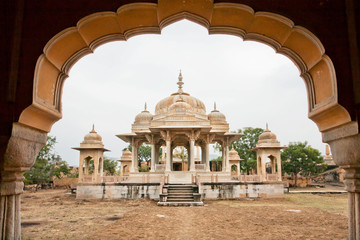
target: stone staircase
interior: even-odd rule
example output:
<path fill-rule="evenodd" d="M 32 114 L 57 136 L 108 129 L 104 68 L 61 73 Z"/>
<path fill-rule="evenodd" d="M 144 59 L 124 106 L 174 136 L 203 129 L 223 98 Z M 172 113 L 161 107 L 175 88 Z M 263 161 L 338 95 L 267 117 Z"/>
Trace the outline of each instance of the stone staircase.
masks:
<path fill-rule="evenodd" d="M 198 188 L 196 185 L 186 184 L 171 184 L 167 185 L 163 185 L 163 192 L 160 196 L 160 201 L 158 202 L 158 206 L 203 206 L 203 202 L 200 199 L 201 195 L 198 192 Z"/>

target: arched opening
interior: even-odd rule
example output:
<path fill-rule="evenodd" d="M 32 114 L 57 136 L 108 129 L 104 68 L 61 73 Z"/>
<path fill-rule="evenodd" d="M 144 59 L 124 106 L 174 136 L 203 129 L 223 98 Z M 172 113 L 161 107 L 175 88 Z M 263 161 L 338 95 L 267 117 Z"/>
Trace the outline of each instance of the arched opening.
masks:
<path fill-rule="evenodd" d="M 234 176 L 239 175 L 238 170 L 238 169 L 237 165 L 232 165 L 231 168 L 231 175 L 236 175 Z"/>
<path fill-rule="evenodd" d="M 316 122 L 321 131 L 326 131 L 351 122 L 348 112 L 337 103 L 337 86 L 333 67 L 330 59 L 326 56 L 320 41 L 310 32 L 300 27 L 293 26 L 292 22 L 280 16 L 264 13 L 256 13 L 249 7 L 238 4 L 227 4 L 219 3 L 213 4 L 206 1 L 205 5 L 209 7 L 202 11 L 195 7 L 167 12 L 161 12 L 161 5 L 151 4 L 135 4 L 130 11 L 147 12 L 146 19 L 140 19 L 144 24 L 139 27 L 131 21 L 124 21 L 122 28 L 111 28 L 116 24 L 99 24 L 99 18 L 104 22 L 110 22 L 119 16 L 124 20 L 132 14 L 123 14 L 130 10 L 127 5 L 114 13 L 94 15 L 79 22 L 78 26 L 62 32 L 53 38 L 45 48 L 44 54 L 40 57 L 36 68 L 35 77 L 33 104 L 22 112 L 19 122 L 25 125 L 48 132 L 51 128 L 52 124 L 61 118 L 61 88 L 70 68 L 74 62 L 91 49 L 107 41 L 130 37 L 137 34 L 153 31 L 158 32 L 163 27 L 181 18 L 189 18 L 202 24 L 208 28 L 211 33 L 227 33 L 241 36 L 247 39 L 255 39 L 271 45 L 278 51 L 285 54 L 296 63 L 307 84 L 309 107 L 309 117 Z M 248 21 L 235 21 L 223 16 L 228 16 L 229 12 Z M 95 35 L 91 26 L 108 26 Z M 355 201 L 355 192 L 350 200 Z M 261 23 L 266 23 L 266 28 L 263 28 Z M 356 221 L 354 216 L 353 221 L 355 226 Z M 66 51 L 58 51 L 62 48 Z"/>
<path fill-rule="evenodd" d="M 173 159 L 173 171 L 188 171 L 188 151 L 186 147 L 184 146 L 176 146 L 173 150 L 173 155 L 172 153 Z"/>

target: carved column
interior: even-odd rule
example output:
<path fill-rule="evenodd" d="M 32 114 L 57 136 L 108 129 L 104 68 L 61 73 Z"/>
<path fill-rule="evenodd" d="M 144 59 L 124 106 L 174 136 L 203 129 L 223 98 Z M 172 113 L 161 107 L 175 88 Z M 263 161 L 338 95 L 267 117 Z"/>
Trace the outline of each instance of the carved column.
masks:
<path fill-rule="evenodd" d="M 187 153 L 188 157 L 187 155 L 188 158 L 187 159 L 188 166 L 187 167 L 187 171 L 190 171 L 190 164 L 191 166 L 190 161 L 190 147 L 188 146 L 189 147 L 186 147 L 188 155 Z"/>
<path fill-rule="evenodd" d="M 210 144 L 213 140 L 215 136 L 216 135 L 210 134 L 209 134 L 202 138 L 202 139 L 205 143 L 203 147 L 204 151 L 203 150 L 204 159 L 206 167 L 205 166 L 205 171 L 210 172 L 210 146 L 209 146 Z"/>
<path fill-rule="evenodd" d="M 353 122 L 322 133 L 323 141 L 329 143 L 335 163 L 345 170 L 344 179 L 345 188 L 348 193 L 349 229 L 349 239 L 356 240 L 360 240 L 360 139 L 359 128 L 357 122 Z"/>
<path fill-rule="evenodd" d="M 153 135 L 145 135 L 145 136 L 147 140 L 151 146 L 151 163 L 150 172 L 155 172 L 155 167 L 156 151 L 156 143 L 155 139 Z"/>
<path fill-rule="evenodd" d="M 93 155 L 94 159 L 94 181 L 97 183 L 101 182 L 100 181 L 99 166 L 99 157 L 97 153 Z"/>
<path fill-rule="evenodd" d="M 282 173 L 281 160 L 281 156 L 279 152 L 278 156 L 276 156 L 277 165 L 277 169 L 278 181 L 282 181 Z"/>
<path fill-rule="evenodd" d="M 166 144 L 166 157 L 165 172 L 170 172 L 171 170 L 170 164 L 171 160 L 171 136 L 169 131 L 160 131 L 160 133 L 163 139 L 165 140 Z"/>
<path fill-rule="evenodd" d="M 225 150 L 226 152 L 226 147 L 224 141 L 222 144 L 222 171 L 225 172 L 226 170 L 226 155 L 224 154 L 226 154 Z"/>
<path fill-rule="evenodd" d="M 86 165 L 88 161 L 85 159 L 84 158 L 84 157 L 80 152 L 79 168 L 79 174 L 78 178 L 79 180 L 77 181 L 81 182 L 83 181 L 83 177 L 84 173 L 87 174 L 86 171 Z M 84 170 L 84 162 L 85 160 L 85 173 Z"/>
<path fill-rule="evenodd" d="M 194 143 L 195 145 L 195 141 L 192 137 L 189 142 L 190 144 L 190 171 L 195 171 L 195 158 L 194 154 L 195 156 L 194 152 L 195 148 Z"/>
<path fill-rule="evenodd" d="M 209 143 L 206 143 L 205 148 L 205 162 L 206 166 L 205 168 L 206 172 L 210 172 L 210 165 L 209 152 L 210 146 L 209 148 Z"/>
<path fill-rule="evenodd" d="M 202 164 L 206 164 L 206 145 L 201 145 L 201 162 Z"/>
<path fill-rule="evenodd" d="M 13 124 L 12 134 L 9 141 L 5 140 L 2 144 L 5 144 L 6 148 L 5 154 L 3 156 L 1 168 L 0 191 L 0 222 L 1 226 L 0 235 L 0 239 L 21 239 L 21 218 L 20 214 L 21 206 L 21 200 L 20 195 L 23 191 L 24 184 L 23 183 L 23 173 L 28 170 L 33 165 L 40 150 L 46 142 L 48 133 L 38 130 L 16 123 Z"/>
<path fill-rule="evenodd" d="M 138 172 L 138 145 L 137 141 L 133 138 L 131 143 L 132 149 L 132 162 L 130 172 L 133 173 Z"/>
<path fill-rule="evenodd" d="M 151 167 L 150 172 L 155 172 L 155 163 L 156 155 L 155 144 L 153 144 L 155 143 L 151 144 Z"/>

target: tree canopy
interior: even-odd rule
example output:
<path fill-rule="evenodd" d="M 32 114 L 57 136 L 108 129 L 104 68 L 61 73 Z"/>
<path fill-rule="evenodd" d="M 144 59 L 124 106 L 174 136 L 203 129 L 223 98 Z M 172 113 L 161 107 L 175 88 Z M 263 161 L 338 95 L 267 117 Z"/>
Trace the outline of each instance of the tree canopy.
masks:
<path fill-rule="evenodd" d="M 139 148 L 138 152 L 138 156 L 139 162 L 143 161 L 148 162 L 151 160 L 151 146 L 144 144 L 142 144 Z M 128 149 L 131 151 L 132 151 L 132 146 L 130 145 L 128 145 L 128 147 L 123 149 L 122 151 L 126 151 L 124 150 Z"/>
<path fill-rule="evenodd" d="M 324 171 L 326 165 L 322 156 L 319 150 L 313 148 L 306 142 L 296 142 L 290 143 L 288 147 L 281 152 L 282 166 L 282 171 L 289 174 L 293 174 L 295 178 L 295 187 L 297 182 L 297 176 L 299 173 L 303 176 L 310 176 L 316 173 Z"/>
<path fill-rule="evenodd" d="M 103 159 L 103 171 L 105 175 L 114 175 L 116 172 L 116 170 L 118 162 L 109 158 L 106 156 L 104 156 Z M 89 173 L 92 174 L 94 170 L 94 160 L 92 159 L 90 160 Z"/>
<path fill-rule="evenodd" d="M 245 135 L 238 140 L 232 143 L 229 147 L 231 150 L 232 146 L 238 153 L 241 158 L 245 160 L 241 162 L 241 170 L 248 172 L 253 169 L 256 168 L 256 152 L 251 150 L 251 149 L 255 148 L 260 134 L 263 133 L 264 129 L 258 128 L 246 127 L 242 129 L 238 129 L 238 133 L 244 134 Z M 214 148 L 220 152 L 221 152 L 221 146 L 217 143 Z"/>
<path fill-rule="evenodd" d="M 62 160 L 59 155 L 55 156 L 54 149 L 56 142 L 56 137 L 48 136 L 47 141 L 44 147 L 40 151 L 33 166 L 30 169 L 30 170 L 24 173 L 25 183 L 30 184 L 35 184 L 39 185 L 45 183 L 49 183 L 55 177 L 59 178 L 63 175 L 69 174 L 70 170 L 66 162 Z"/>

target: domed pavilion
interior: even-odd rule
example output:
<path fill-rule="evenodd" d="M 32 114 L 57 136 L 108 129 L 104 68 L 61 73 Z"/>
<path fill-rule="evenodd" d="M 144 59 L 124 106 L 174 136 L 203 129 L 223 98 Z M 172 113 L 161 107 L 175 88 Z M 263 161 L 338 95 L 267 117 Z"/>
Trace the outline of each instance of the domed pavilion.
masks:
<path fill-rule="evenodd" d="M 105 151 L 110 151 L 104 147 L 104 145 L 102 141 L 102 137 L 96 132 L 93 125 L 92 129 L 84 138 L 83 142 L 80 143 L 80 147 L 72 148 L 80 151 L 79 170 L 79 182 L 87 181 L 88 182 L 100 182 L 102 181 L 101 177 L 103 176 L 103 155 Z M 89 171 L 90 162 L 93 158 L 94 162 L 94 170 L 93 174 L 90 174 Z M 85 163 L 85 168 L 84 166 Z"/>
<path fill-rule="evenodd" d="M 281 146 L 275 134 L 271 132 L 268 128 L 268 124 L 266 124 L 266 128 L 264 132 L 260 135 L 257 143 L 255 148 L 251 150 L 256 151 L 257 155 L 257 173 L 261 178 L 262 181 L 282 181 L 281 158 L 281 154 L 280 150 L 287 147 Z"/>
<path fill-rule="evenodd" d="M 222 172 L 231 173 L 231 167 L 229 161 L 229 145 L 240 138 L 242 134 L 229 132 L 229 125 L 224 114 L 217 110 L 214 103 L 214 109 L 207 115 L 205 104 L 200 100 L 183 91 L 183 78 L 180 71 L 177 84 L 178 86 L 178 91 L 159 101 L 156 105 L 154 114 L 148 112 L 146 104 L 144 110 L 136 116 L 130 133 L 116 135 L 122 140 L 129 143 L 132 147 L 132 163 L 130 169 L 130 173 L 134 173 L 138 172 L 138 150 L 140 145 L 144 143 L 151 145 L 151 163 L 150 172 L 162 172 L 169 173 L 174 171 L 173 162 L 173 150 L 177 147 L 183 147 L 187 150 L 188 156 L 187 168 L 179 167 L 183 171 L 188 171 L 193 173 L 200 172 L 210 172 L 209 145 L 218 142 L 222 147 L 223 151 Z M 164 146 L 167 154 L 164 163 L 159 162 L 159 149 Z M 195 161 L 195 151 L 196 147 L 200 147 L 201 151 L 201 156 L 200 163 Z"/>

